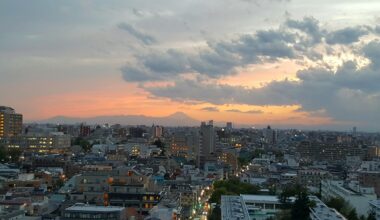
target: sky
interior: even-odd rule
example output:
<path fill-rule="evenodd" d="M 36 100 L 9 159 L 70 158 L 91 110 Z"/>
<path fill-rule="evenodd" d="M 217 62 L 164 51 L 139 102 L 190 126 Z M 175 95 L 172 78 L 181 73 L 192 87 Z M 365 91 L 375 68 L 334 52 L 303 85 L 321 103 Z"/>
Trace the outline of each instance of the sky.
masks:
<path fill-rule="evenodd" d="M 78 117 L 88 117 L 104 115 L 132 115 L 165 116 L 179 111 L 199 120 L 231 121 L 237 124 L 252 125 L 265 125 L 341 129 L 349 129 L 355 125 L 361 130 L 380 131 L 380 14 L 380 0 L 349 1 L 345 0 L 185 0 L 178 1 L 160 0 L 59 0 L 55 1 L 1 0 L 0 8 L 0 105 L 11 106 L 24 115 L 26 121 L 41 120 L 59 115 Z"/>

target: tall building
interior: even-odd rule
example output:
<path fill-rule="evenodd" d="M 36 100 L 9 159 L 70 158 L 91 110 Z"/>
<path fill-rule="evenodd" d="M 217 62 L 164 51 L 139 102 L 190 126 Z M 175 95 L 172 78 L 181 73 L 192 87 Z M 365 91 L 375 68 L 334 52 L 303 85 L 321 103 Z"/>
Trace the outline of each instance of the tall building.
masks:
<path fill-rule="evenodd" d="M 11 137 L 16 136 L 22 133 L 22 125 L 23 117 L 21 114 L 17 114 L 13 108 L 4 106 L 0 106 L 0 138 L 3 137 Z"/>
<path fill-rule="evenodd" d="M 70 220 L 93 219 L 100 219 L 121 220 L 126 220 L 127 218 L 126 209 L 125 207 L 115 206 L 100 206 L 92 205 L 81 203 L 76 203 L 76 204 L 72 206 L 65 209 L 62 214 L 62 219 L 66 220 Z"/>
<path fill-rule="evenodd" d="M 355 125 L 353 128 L 353 137 L 356 137 L 357 135 L 357 128 Z"/>
<path fill-rule="evenodd" d="M 226 129 L 227 131 L 231 131 L 233 128 L 232 122 L 227 122 L 226 125 Z"/>
<path fill-rule="evenodd" d="M 266 143 L 271 144 L 276 144 L 277 142 L 277 134 L 276 130 L 273 130 L 268 124 L 268 127 L 263 131 L 264 135 L 264 136 Z"/>
<path fill-rule="evenodd" d="M 163 127 L 161 126 L 156 125 L 152 125 L 152 137 L 155 138 L 161 138 L 163 135 Z"/>
<path fill-rule="evenodd" d="M 80 136 L 82 137 L 86 137 L 90 136 L 91 132 L 91 127 L 86 125 L 83 123 L 80 125 Z"/>
<path fill-rule="evenodd" d="M 211 119 L 207 125 L 206 122 L 202 122 L 201 124 L 199 138 L 199 146 L 197 150 L 197 163 L 198 167 L 200 167 L 202 163 L 201 161 L 203 161 L 207 158 L 214 154 L 215 150 L 215 132 L 212 119 Z"/>
<path fill-rule="evenodd" d="M 302 141 L 297 145 L 296 150 L 302 158 L 306 161 L 326 161 L 334 164 L 341 163 L 345 161 L 347 156 L 359 156 L 363 155 L 363 150 L 360 148 L 349 144 L 333 143 L 321 143 L 314 141 Z"/>

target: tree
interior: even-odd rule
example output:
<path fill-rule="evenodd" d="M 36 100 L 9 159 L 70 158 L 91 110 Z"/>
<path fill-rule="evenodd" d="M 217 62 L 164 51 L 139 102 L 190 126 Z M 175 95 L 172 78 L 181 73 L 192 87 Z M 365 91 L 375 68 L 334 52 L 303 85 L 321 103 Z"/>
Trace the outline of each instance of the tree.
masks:
<path fill-rule="evenodd" d="M 220 220 L 221 218 L 221 210 L 219 206 L 216 206 L 212 211 L 210 215 L 208 216 L 208 220 Z"/>
<path fill-rule="evenodd" d="M 328 206 L 335 209 L 348 219 L 357 220 L 359 219 L 355 209 L 348 204 L 344 199 L 340 198 L 332 198 L 325 204 Z"/>
<path fill-rule="evenodd" d="M 299 184 L 294 185 L 292 184 L 293 185 L 288 185 L 284 188 L 279 196 L 280 201 L 285 204 L 289 203 L 289 198 L 298 195 L 302 192 L 307 192 L 306 188 L 302 186 Z"/>
<path fill-rule="evenodd" d="M 294 205 L 292 206 L 291 213 L 291 219 L 294 220 L 305 220 L 310 219 L 310 203 L 308 195 L 306 191 L 300 191 L 297 196 Z"/>
<path fill-rule="evenodd" d="M 89 152 L 91 150 L 92 146 L 89 141 L 86 140 L 81 137 L 77 137 L 73 143 L 73 145 L 77 145 L 81 146 L 82 150 L 85 152 Z"/>
<path fill-rule="evenodd" d="M 155 140 L 152 144 L 156 146 L 161 149 L 163 149 L 165 147 L 165 143 L 162 142 L 160 138 L 159 138 Z"/>
<path fill-rule="evenodd" d="M 275 219 L 282 220 L 292 220 L 291 217 L 291 215 L 290 210 L 286 209 L 284 209 L 276 213 L 275 218 Z"/>
<path fill-rule="evenodd" d="M 343 199 L 339 198 L 332 198 L 325 204 L 331 208 L 333 208 L 337 210 L 338 212 L 342 212 L 343 210 L 346 205 L 345 203 L 346 203 Z"/>
<path fill-rule="evenodd" d="M 55 189 L 59 189 L 64 186 L 64 182 L 65 183 L 63 179 L 59 178 L 55 183 L 54 187 Z"/>
<path fill-rule="evenodd" d="M 376 212 L 375 214 L 374 210 L 371 210 L 368 215 L 367 218 L 367 220 L 376 220 Z"/>
<path fill-rule="evenodd" d="M 215 181 L 213 185 L 214 187 L 214 191 L 210 198 L 210 203 L 216 203 L 220 204 L 221 195 L 229 195 L 250 194 L 256 194 L 258 193 L 260 188 L 258 186 L 247 183 L 243 183 L 238 180 L 240 179 L 234 178 L 230 179 L 221 181 Z"/>
<path fill-rule="evenodd" d="M 210 203 L 215 203 L 220 204 L 221 202 L 221 197 L 222 195 L 226 195 L 231 194 L 224 188 L 219 188 L 215 190 L 214 191 L 211 196 L 209 200 Z"/>
<path fill-rule="evenodd" d="M 10 162 L 18 162 L 20 157 L 22 153 L 22 151 L 18 148 L 8 148 L 8 157 Z"/>
<path fill-rule="evenodd" d="M 348 213 L 347 218 L 349 220 L 359 220 L 356 210 L 357 209 L 352 208 L 354 209 L 350 209 L 352 210 Z"/>
<path fill-rule="evenodd" d="M 5 146 L 1 145 L 0 146 L 0 162 L 6 161 L 7 159 L 7 154 Z"/>
<path fill-rule="evenodd" d="M 0 162 L 18 162 L 19 159 L 22 153 L 22 151 L 18 148 L 8 148 L 3 145 L 0 145 Z"/>
<path fill-rule="evenodd" d="M 249 158 L 242 157 L 238 157 L 238 161 L 239 167 L 242 167 L 248 165 L 250 160 Z"/>
<path fill-rule="evenodd" d="M 165 155 L 165 143 L 161 141 L 161 139 L 159 138 L 155 140 L 152 144 L 156 146 L 157 148 L 161 149 L 161 154 L 160 154 L 161 156 Z"/>

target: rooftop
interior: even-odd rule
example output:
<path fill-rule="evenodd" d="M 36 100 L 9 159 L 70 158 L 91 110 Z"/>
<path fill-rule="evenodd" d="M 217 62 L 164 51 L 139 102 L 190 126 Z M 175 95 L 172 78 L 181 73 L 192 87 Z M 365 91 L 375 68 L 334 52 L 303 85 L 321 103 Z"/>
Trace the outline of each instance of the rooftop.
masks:
<path fill-rule="evenodd" d="M 311 209 L 311 215 L 314 217 L 311 219 L 326 220 L 346 220 L 346 218 L 340 213 L 334 209 L 328 207 L 328 206 L 315 196 L 310 196 L 309 199 L 314 202 L 315 202 L 315 206 L 312 208 Z"/>
<path fill-rule="evenodd" d="M 245 201 L 257 201 L 264 202 L 279 203 L 279 200 L 277 196 L 267 195 L 255 195 L 241 194 L 242 199 Z"/>
<path fill-rule="evenodd" d="M 246 206 L 241 196 L 223 196 L 222 195 L 221 200 L 222 220 L 248 220 L 250 219 L 248 211 Z"/>
<path fill-rule="evenodd" d="M 78 203 L 66 209 L 65 211 L 78 211 L 95 212 L 114 212 L 121 211 L 125 209 L 124 207 L 114 206 L 101 206 L 89 205 L 81 203 Z"/>
<path fill-rule="evenodd" d="M 371 205 L 377 208 L 380 208 L 380 200 L 373 200 L 369 202 L 370 204 Z"/>

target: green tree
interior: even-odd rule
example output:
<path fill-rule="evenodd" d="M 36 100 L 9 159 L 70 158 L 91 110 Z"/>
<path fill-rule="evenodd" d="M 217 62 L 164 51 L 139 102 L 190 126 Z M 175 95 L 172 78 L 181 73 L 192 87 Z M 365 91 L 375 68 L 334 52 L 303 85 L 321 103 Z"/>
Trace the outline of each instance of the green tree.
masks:
<path fill-rule="evenodd" d="M 5 146 L 1 145 L 0 146 L 0 162 L 6 161 L 7 159 L 7 154 Z"/>
<path fill-rule="evenodd" d="M 326 205 L 337 210 L 338 212 L 342 212 L 344 209 L 346 205 L 346 203 L 343 199 L 339 198 L 331 198 L 327 203 L 326 201 Z"/>
<path fill-rule="evenodd" d="M 155 140 L 152 144 L 157 146 L 158 148 L 163 149 L 165 147 L 165 143 L 160 140 L 162 139 L 159 138 Z"/>
<path fill-rule="evenodd" d="M 292 207 L 291 212 L 291 219 L 294 220 L 305 220 L 310 219 L 310 203 L 308 195 L 306 191 L 299 191 L 294 204 Z"/>
<path fill-rule="evenodd" d="M 18 162 L 20 157 L 22 153 L 22 151 L 18 148 L 8 148 L 3 145 L 0 145 L 0 162 L 14 162 L 12 163 Z"/>
<path fill-rule="evenodd" d="M 347 218 L 349 220 L 359 220 L 356 210 L 357 209 L 352 208 L 354 209 L 350 209 L 352 210 L 348 213 Z"/>
<path fill-rule="evenodd" d="M 73 145 L 77 145 L 81 146 L 81 147 L 84 152 L 88 152 L 91 151 L 92 146 L 89 141 L 88 141 L 85 139 L 81 137 L 78 137 L 74 140 Z"/>
<path fill-rule="evenodd" d="M 216 206 L 212 211 L 210 215 L 208 216 L 208 220 L 220 220 L 221 218 L 221 210 L 219 206 Z"/>
<path fill-rule="evenodd" d="M 280 220 L 292 220 L 291 218 L 291 214 L 289 209 L 284 209 L 276 213 L 275 218 L 275 219 Z"/>
<path fill-rule="evenodd" d="M 234 178 L 230 179 L 221 181 L 215 181 L 213 185 L 214 187 L 214 191 L 211 196 L 209 201 L 212 203 L 216 203 L 220 204 L 221 195 L 229 195 L 250 194 L 256 194 L 258 193 L 260 188 L 258 186 L 247 183 L 243 183 L 238 180 L 240 179 Z"/>
<path fill-rule="evenodd" d="M 10 162 L 18 162 L 20 157 L 22 153 L 22 151 L 18 148 L 8 148 L 8 157 Z"/>
<path fill-rule="evenodd" d="M 282 191 L 279 196 L 279 199 L 281 202 L 286 204 L 289 203 L 289 199 L 290 197 L 294 197 L 298 195 L 302 192 L 306 192 L 307 191 L 305 187 L 304 187 L 299 184 L 290 184 L 292 185 L 287 185 Z"/>
<path fill-rule="evenodd" d="M 152 144 L 156 146 L 161 149 L 161 154 L 159 155 L 163 155 L 161 156 L 165 155 L 165 143 L 161 141 L 161 139 L 159 138 L 155 140 Z"/>
<path fill-rule="evenodd" d="M 54 187 L 55 189 L 59 189 L 64 186 L 64 182 L 65 184 L 64 179 L 63 181 L 60 177 L 55 183 Z"/>
<path fill-rule="evenodd" d="M 232 194 L 230 193 L 224 188 L 219 188 L 215 190 L 214 191 L 211 196 L 209 200 L 210 203 L 215 203 L 220 204 L 221 202 L 221 196 L 224 195 Z"/>
<path fill-rule="evenodd" d="M 245 157 L 238 157 L 238 163 L 239 167 L 241 167 L 245 166 L 249 164 L 250 159 Z"/>
<path fill-rule="evenodd" d="M 367 218 L 367 220 L 376 220 L 376 213 L 372 210 L 371 210 L 368 215 Z"/>

